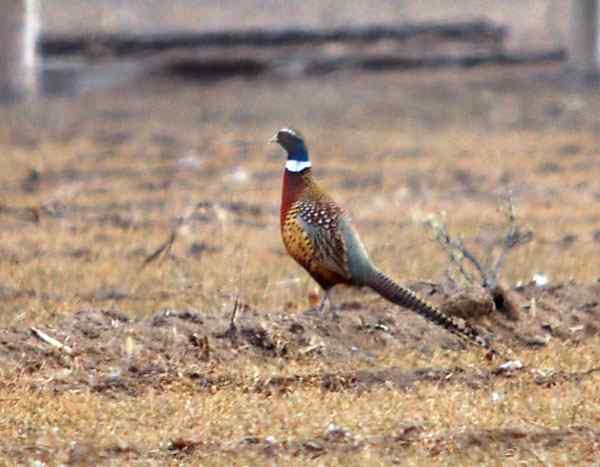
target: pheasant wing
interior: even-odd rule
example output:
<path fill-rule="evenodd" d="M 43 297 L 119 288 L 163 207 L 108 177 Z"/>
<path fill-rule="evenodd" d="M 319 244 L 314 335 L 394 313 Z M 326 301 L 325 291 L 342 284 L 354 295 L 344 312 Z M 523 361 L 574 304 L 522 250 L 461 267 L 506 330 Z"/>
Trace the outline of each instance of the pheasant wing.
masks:
<path fill-rule="evenodd" d="M 348 255 L 346 243 L 339 228 L 339 220 L 345 213 L 337 206 L 333 204 L 327 204 L 321 205 L 314 203 L 304 203 L 299 212 L 299 220 L 311 240 L 314 251 L 314 259 L 323 267 L 331 270 L 343 277 L 347 279 L 351 278 L 348 262 Z"/>

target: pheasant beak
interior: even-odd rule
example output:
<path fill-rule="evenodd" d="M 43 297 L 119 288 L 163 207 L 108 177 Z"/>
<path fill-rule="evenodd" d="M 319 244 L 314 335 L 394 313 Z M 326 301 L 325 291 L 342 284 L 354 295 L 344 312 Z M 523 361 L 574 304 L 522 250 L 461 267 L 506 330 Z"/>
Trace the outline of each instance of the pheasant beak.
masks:
<path fill-rule="evenodd" d="M 271 139 L 269 139 L 268 143 L 278 143 L 278 139 L 277 136 L 279 135 L 275 134 Z"/>

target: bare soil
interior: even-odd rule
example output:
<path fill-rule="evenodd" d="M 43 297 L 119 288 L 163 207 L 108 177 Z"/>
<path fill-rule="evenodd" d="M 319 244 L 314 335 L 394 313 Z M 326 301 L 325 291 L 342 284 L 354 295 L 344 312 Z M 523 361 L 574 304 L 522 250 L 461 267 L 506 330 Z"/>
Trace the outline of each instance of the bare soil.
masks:
<path fill-rule="evenodd" d="M 406 389 L 418 381 L 435 381 L 441 384 L 455 383 L 475 386 L 494 377 L 504 377 L 504 371 L 496 369 L 478 370 L 475 375 L 462 368 L 423 368 L 407 371 L 394 367 L 275 377 L 250 382 L 226 377 L 212 377 L 210 368 L 244 357 L 259 362 L 266 359 L 303 362 L 317 359 L 326 365 L 347 364 L 372 361 L 376 353 L 387 352 L 400 355 L 404 352 L 420 352 L 426 357 L 438 350 L 464 350 L 464 344 L 407 312 L 399 312 L 394 306 L 382 304 L 369 306 L 362 301 L 352 300 L 333 305 L 342 317 L 319 316 L 312 308 L 300 313 L 272 312 L 266 318 L 263 312 L 241 304 L 241 323 L 233 333 L 229 328 L 229 316 L 223 313 L 203 312 L 192 309 L 164 309 L 150 318 L 133 319 L 116 308 L 84 308 L 44 330 L 74 350 L 69 355 L 40 341 L 32 332 L 16 327 L 3 329 L 1 341 L 3 366 L 16 368 L 35 375 L 43 386 L 33 383 L 31 389 L 51 389 L 55 391 L 82 390 L 140 395 L 148 387 L 160 388 L 183 376 L 202 389 L 212 392 L 231 385 L 242 388 L 250 384 L 251 390 L 260 392 L 287 391 L 306 385 L 316 385 L 328 391 L 365 390 L 376 384 Z M 600 283 L 585 285 L 571 283 L 542 288 L 530 285 L 511 292 L 510 297 L 527 315 L 508 321 L 492 309 L 487 317 L 470 317 L 469 322 L 478 323 L 486 322 L 488 331 L 495 343 L 508 347 L 517 355 L 522 349 L 543 347 L 553 338 L 570 345 L 580 345 L 598 333 Z M 427 298 L 444 306 L 450 303 L 450 299 L 431 287 Z M 575 372 L 557 378 L 586 377 Z M 530 305 L 533 300 L 537 309 L 533 317 Z M 482 303 L 478 296 L 467 293 L 477 303 Z M 599 366 L 586 374 L 600 371 Z M 539 383 L 548 384 L 542 377 Z"/>

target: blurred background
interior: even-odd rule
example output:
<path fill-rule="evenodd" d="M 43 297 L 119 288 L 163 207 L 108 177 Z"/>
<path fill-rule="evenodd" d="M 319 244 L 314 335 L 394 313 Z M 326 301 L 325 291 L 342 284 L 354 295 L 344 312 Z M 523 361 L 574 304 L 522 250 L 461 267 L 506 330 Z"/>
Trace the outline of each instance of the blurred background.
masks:
<path fill-rule="evenodd" d="M 117 72 L 115 66 L 92 70 L 92 76 L 85 76 L 85 70 L 76 69 L 83 58 L 87 64 L 118 59 L 148 61 L 149 56 L 184 50 L 201 60 L 203 54 L 221 59 L 220 66 L 245 48 L 243 56 L 248 59 L 236 72 L 232 63 L 226 70 L 232 74 L 272 72 L 282 57 L 290 62 L 299 62 L 305 72 L 311 68 L 308 57 L 347 59 L 368 57 L 387 60 L 383 66 L 406 68 L 410 63 L 396 63 L 403 58 L 426 59 L 436 52 L 437 63 L 421 64 L 431 66 L 475 65 L 480 62 L 517 61 L 521 62 L 566 61 L 571 69 L 593 74 L 598 67 L 598 6 L 595 0 L 460 1 L 456 3 L 437 1 L 420 2 L 381 0 L 370 2 L 289 2 L 277 1 L 211 2 L 184 0 L 169 2 L 125 0 L 86 2 L 67 0 L 59 6 L 34 0 L 3 0 L 0 28 L 5 46 L 0 57 L 3 97 L 40 90 L 52 93 L 61 93 L 132 78 L 132 67 Z M 342 65 L 320 63 L 327 71 Z M 289 46 L 304 47 L 305 51 L 289 50 Z M 505 57 L 493 56 L 491 51 L 505 53 Z M 214 73 L 224 72 L 216 66 Z"/>

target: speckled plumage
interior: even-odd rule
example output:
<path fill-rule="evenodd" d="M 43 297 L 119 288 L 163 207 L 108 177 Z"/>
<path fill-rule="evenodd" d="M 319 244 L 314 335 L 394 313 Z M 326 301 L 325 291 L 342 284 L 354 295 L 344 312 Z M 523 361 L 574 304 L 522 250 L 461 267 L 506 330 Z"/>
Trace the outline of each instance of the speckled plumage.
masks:
<path fill-rule="evenodd" d="M 333 200 L 315 181 L 309 166 L 296 172 L 286 169 L 284 172 L 280 218 L 282 240 L 288 252 L 315 280 L 326 292 L 326 297 L 330 289 L 337 284 L 369 287 L 391 302 L 410 309 L 461 338 L 483 347 L 493 354 L 498 353 L 479 335 L 478 331 L 465 322 L 446 315 L 435 307 L 417 296 L 414 292 L 398 284 L 376 268 L 370 259 L 346 211 Z M 283 129 L 272 140 L 281 144 L 288 153 L 288 161 L 300 152 L 303 161 L 308 161 L 308 153 L 299 133 L 288 129 Z"/>
<path fill-rule="evenodd" d="M 346 245 L 344 239 L 340 234 L 339 225 L 340 218 L 345 217 L 345 212 L 328 197 L 312 180 L 310 168 L 298 174 L 285 171 L 281 216 L 281 231 L 283 242 L 290 256 L 306 269 L 325 290 L 339 283 L 349 283 L 351 276 L 348 266 Z"/>

